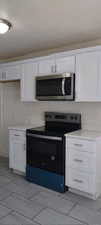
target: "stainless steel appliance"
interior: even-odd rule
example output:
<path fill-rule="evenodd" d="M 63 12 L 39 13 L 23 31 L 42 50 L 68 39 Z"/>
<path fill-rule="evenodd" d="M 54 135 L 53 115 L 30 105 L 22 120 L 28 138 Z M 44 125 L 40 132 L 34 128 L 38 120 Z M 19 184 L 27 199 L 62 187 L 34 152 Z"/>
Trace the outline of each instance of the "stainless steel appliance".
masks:
<path fill-rule="evenodd" d="M 81 129 L 81 116 L 80 114 L 64 113 L 46 112 L 45 115 L 45 126 L 31 129 L 28 129 L 26 134 L 27 136 L 27 163 L 26 174 L 27 180 L 31 181 L 37 184 L 56 190 L 60 192 L 64 192 L 65 190 L 65 138 L 64 134 L 68 132 L 74 131 L 80 129 Z"/>
<path fill-rule="evenodd" d="M 57 74 L 45 76 L 36 77 L 36 99 L 41 100 L 74 100 L 75 98 L 75 74 L 71 73 L 65 73 L 61 74 Z"/>

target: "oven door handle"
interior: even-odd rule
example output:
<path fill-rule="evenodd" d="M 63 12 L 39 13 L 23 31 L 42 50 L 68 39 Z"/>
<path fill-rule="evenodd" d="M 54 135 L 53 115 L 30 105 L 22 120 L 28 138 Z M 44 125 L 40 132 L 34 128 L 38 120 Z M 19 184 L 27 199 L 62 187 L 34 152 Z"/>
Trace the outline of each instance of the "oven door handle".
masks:
<path fill-rule="evenodd" d="M 41 135 L 37 134 L 33 134 L 27 133 L 27 136 L 31 136 L 32 137 L 45 139 L 50 140 L 62 141 L 62 137 L 50 136 Z"/>

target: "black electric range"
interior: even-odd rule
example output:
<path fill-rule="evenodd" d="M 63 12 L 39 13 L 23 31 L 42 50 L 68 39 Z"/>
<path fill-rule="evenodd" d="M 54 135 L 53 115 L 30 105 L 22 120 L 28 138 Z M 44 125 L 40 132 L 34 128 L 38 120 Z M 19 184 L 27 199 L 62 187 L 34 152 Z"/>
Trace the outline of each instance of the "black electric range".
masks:
<path fill-rule="evenodd" d="M 56 190 L 60 192 L 64 192 L 65 190 L 65 134 L 76 130 L 81 129 L 81 116 L 80 114 L 72 113 L 64 113 L 50 112 L 46 112 L 45 115 L 45 126 L 28 129 L 26 133 L 27 137 L 27 163 L 26 174 L 27 180 L 28 180 L 37 184 Z"/>

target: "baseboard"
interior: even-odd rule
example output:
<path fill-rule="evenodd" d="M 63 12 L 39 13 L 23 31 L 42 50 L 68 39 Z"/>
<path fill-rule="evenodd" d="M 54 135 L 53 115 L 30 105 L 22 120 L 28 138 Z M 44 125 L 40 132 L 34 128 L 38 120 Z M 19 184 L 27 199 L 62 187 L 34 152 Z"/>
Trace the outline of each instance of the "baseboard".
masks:
<path fill-rule="evenodd" d="M 77 190 L 73 188 L 69 188 L 69 191 L 76 194 L 89 198 L 93 200 L 95 200 L 100 196 L 97 194 L 91 194 L 81 191 Z"/>

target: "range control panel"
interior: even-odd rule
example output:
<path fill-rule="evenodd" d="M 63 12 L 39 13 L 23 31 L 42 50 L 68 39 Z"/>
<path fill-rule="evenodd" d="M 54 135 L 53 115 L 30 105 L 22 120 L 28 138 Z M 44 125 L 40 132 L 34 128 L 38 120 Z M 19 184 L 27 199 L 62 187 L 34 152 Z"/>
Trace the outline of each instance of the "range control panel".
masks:
<path fill-rule="evenodd" d="M 45 121 L 56 121 L 70 123 L 81 123 L 81 114 L 73 113 L 65 113 L 51 112 L 45 112 Z"/>

